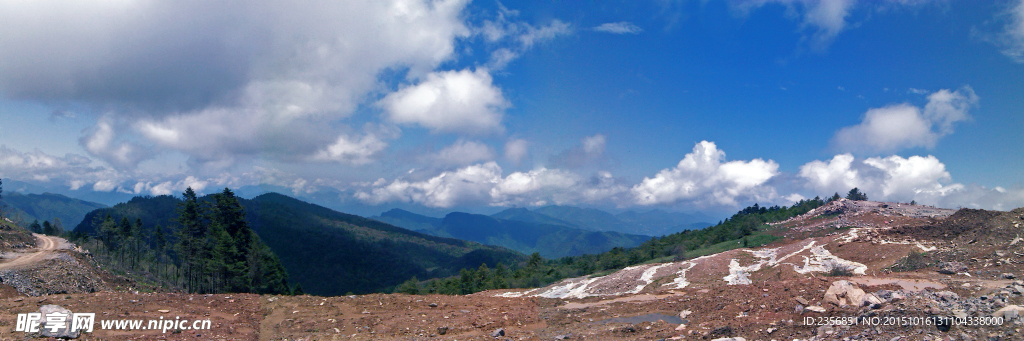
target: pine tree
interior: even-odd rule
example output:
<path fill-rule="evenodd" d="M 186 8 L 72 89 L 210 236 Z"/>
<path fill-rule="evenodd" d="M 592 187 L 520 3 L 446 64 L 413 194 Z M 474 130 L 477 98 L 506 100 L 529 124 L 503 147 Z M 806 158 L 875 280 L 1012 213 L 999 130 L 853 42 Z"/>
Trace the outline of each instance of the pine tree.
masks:
<path fill-rule="evenodd" d="M 157 274 L 162 277 L 163 269 L 165 268 L 164 264 L 166 255 L 166 243 L 167 241 L 161 224 L 157 224 L 155 227 L 154 237 L 153 238 L 155 249 L 155 262 L 158 267 Z"/>
<path fill-rule="evenodd" d="M 245 291 L 244 288 L 238 288 L 236 278 L 240 275 L 239 266 L 244 265 L 232 261 L 238 256 L 233 241 L 225 229 L 218 223 L 212 223 L 208 231 L 210 236 L 207 241 L 211 243 L 210 248 L 210 256 L 207 260 L 208 264 L 208 268 L 211 275 L 212 288 L 214 292 L 233 291 Z"/>
<path fill-rule="evenodd" d="M 202 278 L 202 266 L 201 261 L 203 257 L 202 251 L 205 245 L 204 240 L 206 233 L 202 218 L 201 209 L 196 194 L 189 186 L 183 194 L 184 201 L 178 207 L 179 214 L 176 221 L 180 226 L 177 248 L 180 263 L 179 267 L 183 273 L 185 289 L 190 292 L 198 292 Z"/>
<path fill-rule="evenodd" d="M 108 250 L 113 250 L 115 247 L 115 241 L 114 239 L 117 233 L 117 226 L 113 219 L 111 215 L 107 214 L 104 219 L 98 221 L 99 226 L 94 226 L 97 231 L 99 231 L 101 239 Z M 94 220 L 94 224 L 98 223 Z"/>
<path fill-rule="evenodd" d="M 215 224 L 223 228 L 226 238 L 232 247 L 223 246 L 225 269 L 231 281 L 229 288 L 233 291 L 252 291 L 251 278 L 245 278 L 249 273 L 248 268 L 253 265 L 248 262 L 251 258 L 247 256 L 253 252 L 252 245 L 255 234 L 249 227 L 244 215 L 244 211 L 235 195 L 229 188 L 225 188 L 221 193 L 216 195 L 212 215 L 210 220 Z"/>
<path fill-rule="evenodd" d="M 841 196 L 837 193 L 839 192 L 835 192 L 835 194 L 828 200 L 829 202 L 834 201 L 841 199 Z"/>
<path fill-rule="evenodd" d="M 137 269 L 141 259 L 145 244 L 143 239 L 142 230 L 142 226 L 143 226 L 141 218 L 137 218 L 134 224 L 131 224 L 130 231 L 131 259 L 132 268 Z"/>
<path fill-rule="evenodd" d="M 868 199 L 867 195 L 866 194 L 861 192 L 858 188 L 854 187 L 856 188 L 851 189 L 847 195 L 846 198 L 850 200 L 859 201 L 867 201 Z"/>
<path fill-rule="evenodd" d="M 42 233 L 48 235 L 55 235 L 53 227 L 49 221 L 44 221 L 42 225 Z"/>
<path fill-rule="evenodd" d="M 399 285 L 396 290 L 396 292 L 413 295 L 419 294 L 419 289 L 418 285 L 419 281 L 415 275 L 413 277 Z"/>
<path fill-rule="evenodd" d="M 55 235 L 62 235 L 66 232 L 60 219 L 55 217 L 54 220 L 53 224 L 53 228 L 55 232 Z"/>
<path fill-rule="evenodd" d="M 39 220 L 35 220 L 30 224 L 29 229 L 31 232 L 36 233 L 43 233 L 42 228 L 38 221 Z"/>

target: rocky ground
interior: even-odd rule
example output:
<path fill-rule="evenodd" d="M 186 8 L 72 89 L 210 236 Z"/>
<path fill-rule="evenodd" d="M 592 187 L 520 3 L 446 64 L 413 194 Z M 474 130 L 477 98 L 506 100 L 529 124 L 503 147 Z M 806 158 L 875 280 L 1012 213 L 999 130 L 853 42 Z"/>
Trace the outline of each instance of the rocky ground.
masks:
<path fill-rule="evenodd" d="M 80 339 L 113 340 L 141 339 L 198 340 L 655 340 L 941 340 L 1024 340 L 1020 316 L 1024 314 L 1024 284 L 1017 276 L 1024 276 L 1024 242 L 1021 238 L 1024 208 L 1008 212 L 936 209 L 928 206 L 839 200 L 805 215 L 774 225 L 780 241 L 758 249 L 739 249 L 686 261 L 635 266 L 601 277 L 569 279 L 541 289 L 499 290 L 461 296 L 366 295 L 333 297 L 295 296 L 144 294 L 101 290 L 95 293 L 53 294 L 29 297 L 8 286 L 0 286 L 0 340 L 23 339 L 28 334 L 12 331 L 16 313 L 36 311 L 44 304 L 56 304 L 76 312 L 95 311 L 98 319 L 210 319 L 214 328 L 205 331 L 99 330 L 81 335 Z"/>

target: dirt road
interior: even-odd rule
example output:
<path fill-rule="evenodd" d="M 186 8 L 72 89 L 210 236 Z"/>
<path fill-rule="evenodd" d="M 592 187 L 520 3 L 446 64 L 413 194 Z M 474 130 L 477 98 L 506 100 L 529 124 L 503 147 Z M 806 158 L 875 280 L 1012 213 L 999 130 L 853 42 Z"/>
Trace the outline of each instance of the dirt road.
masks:
<path fill-rule="evenodd" d="M 34 263 L 44 259 L 48 255 L 53 253 L 58 247 L 62 243 L 62 239 L 55 237 L 38 234 L 32 234 L 39 240 L 36 251 L 32 253 L 25 253 L 20 255 L 12 260 L 0 263 L 0 270 L 14 268 Z"/>

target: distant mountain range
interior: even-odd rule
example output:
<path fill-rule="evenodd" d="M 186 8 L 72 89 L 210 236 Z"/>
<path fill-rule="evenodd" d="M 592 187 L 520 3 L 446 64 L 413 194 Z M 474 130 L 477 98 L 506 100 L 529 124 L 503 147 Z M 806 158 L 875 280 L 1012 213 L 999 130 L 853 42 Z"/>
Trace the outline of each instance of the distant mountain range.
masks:
<path fill-rule="evenodd" d="M 94 210 L 107 207 L 106 205 L 72 198 L 59 194 L 48 193 L 38 194 L 23 194 L 16 192 L 4 191 L 2 199 L 2 203 L 6 205 L 3 213 L 21 226 L 27 226 L 36 219 L 40 222 L 49 221 L 54 224 L 56 219 L 60 219 L 63 228 L 70 230 L 82 221 L 87 213 Z"/>
<path fill-rule="evenodd" d="M 648 236 L 662 236 L 687 230 L 700 229 L 714 224 L 707 222 L 713 219 L 701 214 L 690 214 L 664 211 L 657 209 L 645 212 L 627 211 L 616 215 L 599 209 L 551 205 L 531 210 L 524 208 L 511 208 L 492 215 L 493 218 L 530 223 L 552 225 L 592 231 L 605 231 Z M 431 233 L 441 226 L 442 219 L 413 213 L 402 209 L 393 209 L 372 218 L 398 226 L 427 233 Z"/>
<path fill-rule="evenodd" d="M 476 268 L 483 264 L 493 266 L 500 262 L 508 264 L 525 260 L 525 255 L 505 248 L 485 245 L 473 242 L 427 235 L 366 218 L 338 212 L 276 193 L 267 193 L 248 200 L 239 200 L 245 210 L 247 220 L 253 229 L 278 257 L 288 272 L 290 283 L 299 283 L 306 292 L 319 295 L 342 295 L 350 292 L 359 294 L 384 291 L 414 276 L 422 279 L 451 276 L 466 268 Z M 94 229 L 92 221 L 110 214 L 116 221 L 126 216 L 132 221 L 137 218 L 143 219 L 143 234 L 151 235 L 158 223 L 169 229 L 168 235 L 173 235 L 178 225 L 173 221 L 180 200 L 170 196 L 137 197 L 125 203 L 90 212 L 76 228 L 76 232 L 91 233 Z M 208 201 L 210 197 L 202 197 L 199 201 Z"/>
<path fill-rule="evenodd" d="M 694 216 L 657 210 L 644 213 L 626 212 L 618 216 L 600 210 L 567 206 L 545 206 L 532 211 L 524 208 L 512 208 L 489 216 L 457 212 L 451 213 L 442 218 L 430 217 L 399 209 L 393 209 L 372 218 L 397 226 L 433 235 L 455 238 L 502 246 L 526 253 L 538 252 L 546 258 L 554 258 L 604 252 L 616 247 L 633 247 L 647 240 L 652 236 L 671 234 L 679 231 L 707 227 L 711 223 L 694 223 Z"/>

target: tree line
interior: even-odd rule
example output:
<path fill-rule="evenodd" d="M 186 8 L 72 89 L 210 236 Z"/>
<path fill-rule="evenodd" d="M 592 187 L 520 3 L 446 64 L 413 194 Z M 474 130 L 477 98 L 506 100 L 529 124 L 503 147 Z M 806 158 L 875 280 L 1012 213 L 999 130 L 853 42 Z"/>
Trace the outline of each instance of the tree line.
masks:
<path fill-rule="evenodd" d="M 92 221 L 93 235 L 74 234 L 70 237 L 96 253 L 102 263 L 122 272 L 153 281 L 158 285 L 168 286 L 192 293 L 247 292 L 265 294 L 285 294 L 301 292 L 301 288 L 289 288 L 286 271 L 275 254 L 266 246 L 249 226 L 243 209 L 234 193 L 228 188 L 212 196 L 212 200 L 200 200 L 192 189 L 188 188 L 183 194 L 183 201 L 178 204 L 176 216 L 166 228 L 158 223 L 151 232 L 144 231 L 142 219 L 137 218 L 134 222 L 123 216 L 118 222 L 109 213 L 102 219 L 97 216 Z"/>
<path fill-rule="evenodd" d="M 422 281 L 414 277 L 395 287 L 394 291 L 410 294 L 468 294 L 485 290 L 515 288 L 534 288 L 550 284 L 562 279 L 609 272 L 630 266 L 652 262 L 679 261 L 710 253 L 725 251 L 732 248 L 762 246 L 778 238 L 767 233 L 768 223 L 782 221 L 805 213 L 832 201 L 816 198 L 797 201 L 793 206 L 776 206 L 766 207 L 755 204 L 744 209 L 713 226 L 698 230 L 688 230 L 652 239 L 636 247 L 630 248 L 618 247 L 599 254 L 575 256 L 546 260 L 537 253 L 532 254 L 526 261 L 510 264 L 499 263 L 492 268 L 485 264 L 476 269 L 462 269 L 458 276 Z"/>

